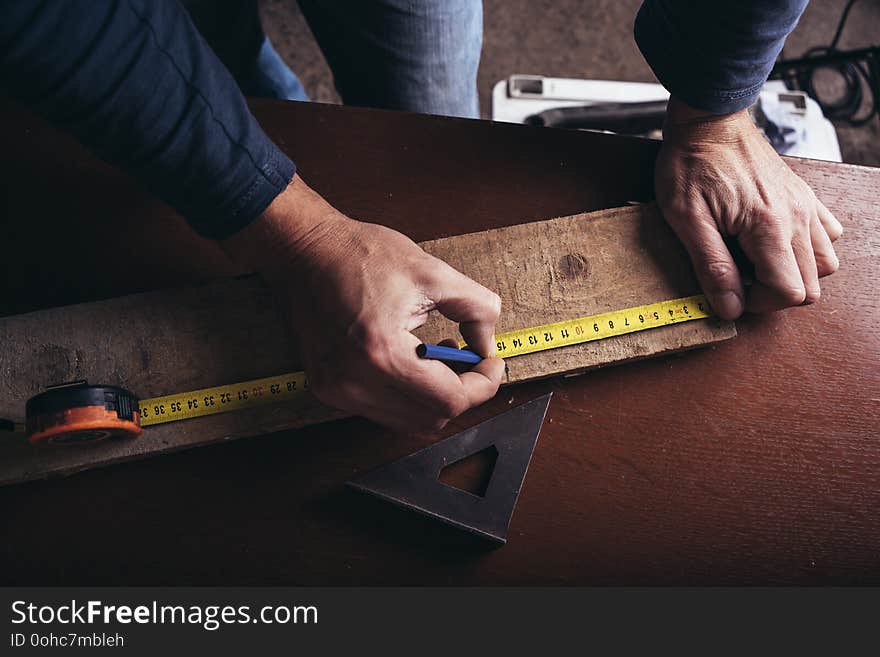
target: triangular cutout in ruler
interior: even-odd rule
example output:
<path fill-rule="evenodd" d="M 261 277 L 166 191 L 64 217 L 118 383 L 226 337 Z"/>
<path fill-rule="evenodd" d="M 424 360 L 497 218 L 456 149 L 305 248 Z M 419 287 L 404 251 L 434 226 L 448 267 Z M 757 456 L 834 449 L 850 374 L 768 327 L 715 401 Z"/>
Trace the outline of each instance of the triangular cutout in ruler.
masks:
<path fill-rule="evenodd" d="M 406 508 L 411 509 L 500 544 L 506 543 L 507 530 L 551 397 L 549 393 L 401 459 L 368 472 L 348 482 L 349 486 Z M 443 468 L 493 445 L 498 454 L 485 495 L 479 496 L 440 482 L 439 475 Z"/>

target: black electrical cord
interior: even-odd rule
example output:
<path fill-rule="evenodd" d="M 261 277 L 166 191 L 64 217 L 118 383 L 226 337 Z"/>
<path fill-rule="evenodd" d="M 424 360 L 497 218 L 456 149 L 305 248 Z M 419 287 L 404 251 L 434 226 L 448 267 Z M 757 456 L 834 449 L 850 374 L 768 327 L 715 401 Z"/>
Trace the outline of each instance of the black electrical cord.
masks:
<path fill-rule="evenodd" d="M 810 48 L 800 59 L 779 61 L 774 67 L 770 77 L 784 79 L 789 87 L 802 90 L 819 104 L 826 118 L 856 126 L 867 124 L 875 115 L 880 115 L 880 52 L 879 46 L 851 51 L 841 51 L 837 47 L 851 10 L 857 0 L 849 0 L 844 9 L 830 45 Z M 815 88 L 814 79 L 817 71 L 825 69 L 836 72 L 843 81 L 844 91 L 837 99 L 824 100 Z M 867 113 L 860 110 L 866 98 L 869 102 Z M 866 86 L 868 90 L 868 96 L 864 91 Z"/>

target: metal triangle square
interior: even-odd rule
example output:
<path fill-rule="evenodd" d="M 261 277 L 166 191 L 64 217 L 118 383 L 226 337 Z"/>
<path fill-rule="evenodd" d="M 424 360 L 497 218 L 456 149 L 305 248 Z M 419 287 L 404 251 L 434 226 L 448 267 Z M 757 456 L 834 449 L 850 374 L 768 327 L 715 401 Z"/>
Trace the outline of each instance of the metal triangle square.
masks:
<path fill-rule="evenodd" d="M 379 467 L 347 482 L 348 486 L 452 525 L 499 544 L 505 544 L 510 520 L 553 393 L 549 393 L 394 462 Z M 439 482 L 441 469 L 493 445 L 497 448 L 498 455 L 485 495 L 482 497 Z"/>

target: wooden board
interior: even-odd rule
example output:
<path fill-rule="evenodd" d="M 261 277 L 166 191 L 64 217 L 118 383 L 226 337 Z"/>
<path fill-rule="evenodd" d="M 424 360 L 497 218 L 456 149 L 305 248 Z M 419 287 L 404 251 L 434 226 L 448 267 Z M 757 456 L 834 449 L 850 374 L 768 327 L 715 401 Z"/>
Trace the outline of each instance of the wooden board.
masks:
<path fill-rule="evenodd" d="M 249 277 L 182 289 L 159 291 L 41 311 L 0 319 L 0 369 L 6 374 L 0 381 L 0 417 L 20 418 L 27 399 L 50 384 L 81 379 L 126 387 L 145 398 L 299 370 L 299 362 L 270 296 L 258 279 Z M 690 295 L 699 291 L 684 252 L 653 205 L 640 205 L 485 231 L 423 243 L 424 248 L 500 294 L 503 308 L 499 332 Z M 141 439 L 59 449 L 33 447 L 20 439 L 6 439 L 0 446 L 0 484 L 12 483 L 235 438 L 259 435 L 343 417 L 309 399 L 292 404 L 281 404 L 150 427 Z M 564 374 L 721 341 L 736 335 L 733 324 L 710 318 L 510 359 L 508 384 Z M 425 342 L 457 334 L 454 326 L 436 313 L 417 333 Z"/>
<path fill-rule="evenodd" d="M 506 227 L 422 243 L 424 249 L 502 295 L 502 313 L 496 330 L 502 332 L 696 294 L 700 292 L 685 252 L 652 203 Z M 527 381 L 560 374 L 571 374 L 597 367 L 716 342 L 735 336 L 733 323 L 714 320 L 701 320 L 639 332 L 591 343 L 517 357 L 508 361 L 509 382 Z M 454 335 L 454 325 L 435 313 L 422 330 L 428 339 Z"/>

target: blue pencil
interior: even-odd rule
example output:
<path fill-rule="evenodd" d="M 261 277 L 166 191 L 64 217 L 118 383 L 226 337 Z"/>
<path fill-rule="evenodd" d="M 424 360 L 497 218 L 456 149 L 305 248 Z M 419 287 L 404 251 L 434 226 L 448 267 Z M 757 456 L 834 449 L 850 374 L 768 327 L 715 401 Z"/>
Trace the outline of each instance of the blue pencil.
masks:
<path fill-rule="evenodd" d="M 484 359 L 476 353 L 466 349 L 462 349 L 440 346 L 432 344 L 424 343 L 416 347 L 416 352 L 419 357 L 450 362 L 455 362 L 476 365 Z"/>

